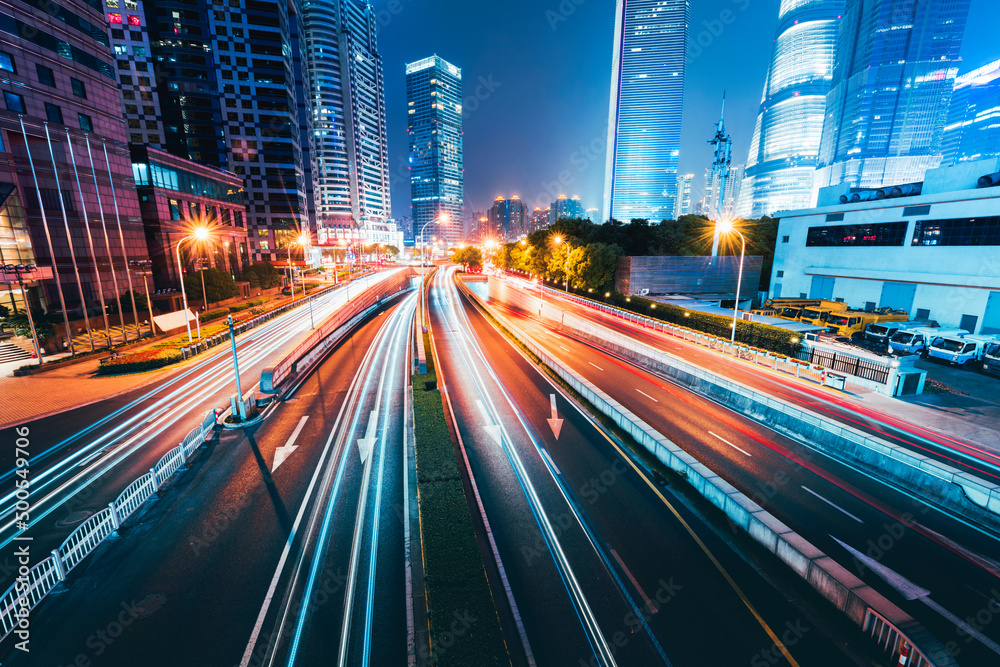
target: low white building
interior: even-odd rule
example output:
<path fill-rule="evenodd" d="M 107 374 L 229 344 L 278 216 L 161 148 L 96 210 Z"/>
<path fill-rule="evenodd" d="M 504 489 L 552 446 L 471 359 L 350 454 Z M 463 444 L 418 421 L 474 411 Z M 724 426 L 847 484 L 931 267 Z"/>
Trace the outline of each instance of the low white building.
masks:
<path fill-rule="evenodd" d="M 1000 333 L 1000 185 L 1000 159 L 991 159 L 928 170 L 922 183 L 872 190 L 852 189 L 845 185 L 820 189 L 817 208 L 778 213 L 780 219 L 771 282 L 771 297 L 819 298 L 842 301 L 854 308 L 871 310 L 886 307 L 907 310 L 913 319 L 934 319 L 943 325 L 960 327 L 974 333 Z"/>

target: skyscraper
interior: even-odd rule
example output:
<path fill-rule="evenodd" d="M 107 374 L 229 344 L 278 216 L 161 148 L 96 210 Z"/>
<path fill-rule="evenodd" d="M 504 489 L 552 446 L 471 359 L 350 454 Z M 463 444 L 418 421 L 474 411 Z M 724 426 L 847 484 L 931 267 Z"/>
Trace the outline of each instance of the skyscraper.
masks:
<path fill-rule="evenodd" d="M 677 188 L 678 194 L 676 202 L 674 218 L 676 219 L 683 215 L 687 215 L 692 213 L 691 193 L 694 174 L 685 174 L 678 177 L 678 184 Z"/>
<path fill-rule="evenodd" d="M 759 217 L 776 211 L 803 208 L 811 205 L 814 173 L 818 160 L 827 94 L 831 85 L 839 24 L 844 8 L 844 0 L 783 0 L 780 5 L 777 33 L 746 165 L 746 174 L 739 214 L 748 217 Z"/>
<path fill-rule="evenodd" d="M 920 2 L 913 0 L 848 0 L 840 28 L 831 90 L 828 94 L 819 163 L 814 188 L 846 183 L 854 187 L 874 187 L 920 181 L 927 169 L 937 167 L 942 158 L 942 136 L 960 58 L 959 54 L 971 0 L 939 0 Z"/>
<path fill-rule="evenodd" d="M 946 162 L 951 163 L 1000 157 L 1000 59 L 989 64 L 956 78 L 947 124 L 944 131 L 943 148 Z"/>
<path fill-rule="evenodd" d="M 305 45 L 298 1 L 258 0 L 243 3 L 233 0 L 225 5 L 217 0 L 159 0 L 147 17 L 150 44 L 167 151 L 182 158 L 232 171 L 244 178 L 251 261 L 285 262 L 286 250 L 303 231 L 312 229 L 311 131 L 309 114 L 302 113 Z"/>
<path fill-rule="evenodd" d="M 318 226 L 339 228 L 384 222 L 391 217 L 390 208 L 386 120 L 382 61 L 377 49 L 375 12 L 371 5 L 361 0 L 319 0 L 304 4 L 303 19 L 307 41 L 306 47 L 310 85 L 312 124 L 315 137 L 317 213 Z"/>
<path fill-rule="evenodd" d="M 518 195 L 513 195 L 510 199 L 506 199 L 502 196 L 497 197 L 487 215 L 489 226 L 500 241 L 513 241 L 528 233 L 528 208 L 520 199 Z"/>
<path fill-rule="evenodd" d="M 539 230 L 547 228 L 550 224 L 550 212 L 549 208 L 544 210 L 537 206 L 529 215 L 527 232 L 529 235 Z"/>
<path fill-rule="evenodd" d="M 435 55 L 406 65 L 406 80 L 408 107 L 408 131 L 412 217 L 417 235 L 427 223 L 447 217 L 448 222 L 428 231 L 454 242 L 461 240 L 463 231 L 464 173 L 462 126 L 462 70 Z"/>
<path fill-rule="evenodd" d="M 585 217 L 585 210 L 581 204 L 579 196 L 574 196 L 568 199 L 565 195 L 559 195 L 555 201 L 551 204 L 550 209 L 549 225 L 553 224 L 559 220 L 564 218 L 573 219 L 581 219 Z"/>
<path fill-rule="evenodd" d="M 687 0 L 617 0 L 604 199 L 604 219 L 627 221 L 633 218 L 644 218 L 656 222 L 674 216 L 685 72 L 686 45 L 690 8 Z"/>

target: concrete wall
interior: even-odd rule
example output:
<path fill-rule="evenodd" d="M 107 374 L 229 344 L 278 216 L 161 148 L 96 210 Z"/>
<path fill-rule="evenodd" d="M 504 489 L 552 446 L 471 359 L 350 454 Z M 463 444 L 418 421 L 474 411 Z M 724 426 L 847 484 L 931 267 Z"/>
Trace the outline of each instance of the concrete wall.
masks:
<path fill-rule="evenodd" d="M 619 258 L 615 279 L 615 290 L 626 295 L 636 294 L 643 289 L 649 289 L 651 294 L 736 294 L 740 258 L 729 256 L 717 257 L 714 262 L 708 257 L 639 256 Z M 757 291 L 763 258 L 759 256 L 746 256 L 744 260 L 743 278 L 741 290 L 743 294 L 752 295 Z"/>

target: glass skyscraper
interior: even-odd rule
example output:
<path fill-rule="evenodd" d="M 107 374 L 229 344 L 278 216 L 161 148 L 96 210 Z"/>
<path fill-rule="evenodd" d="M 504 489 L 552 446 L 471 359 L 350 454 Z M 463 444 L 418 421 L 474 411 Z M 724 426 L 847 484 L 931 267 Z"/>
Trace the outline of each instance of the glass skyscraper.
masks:
<path fill-rule="evenodd" d="M 330 229 L 386 222 L 391 217 L 390 206 L 386 120 L 382 62 L 377 49 L 375 10 L 365 0 L 317 0 L 303 3 L 309 67 L 311 108 L 316 160 L 317 224 L 331 237 L 338 234 Z"/>
<path fill-rule="evenodd" d="M 690 8 L 687 0 L 617 0 L 604 199 L 604 219 L 613 218 L 622 221 L 640 217 L 655 222 L 674 217 L 677 190 L 678 163 L 684 88 L 686 47 Z"/>
<path fill-rule="evenodd" d="M 411 206 L 415 232 L 418 237 L 425 224 L 446 215 L 448 220 L 446 224 L 428 226 L 425 234 L 427 238 L 433 235 L 446 238 L 449 242 L 461 241 L 464 234 L 464 183 L 462 95 L 462 70 L 435 55 L 406 65 Z"/>
<path fill-rule="evenodd" d="M 959 54 L 971 0 L 848 0 L 840 27 L 832 85 L 827 101 L 816 188 L 846 183 L 854 187 L 869 188 L 920 181 L 927 169 L 937 167 L 942 158 L 942 137 L 959 63 Z"/>
<path fill-rule="evenodd" d="M 805 208 L 811 205 L 814 174 L 819 154 L 827 94 L 831 85 L 839 22 L 844 9 L 844 0 L 782 0 L 779 11 L 778 26 L 771 60 L 746 166 L 746 175 L 736 213 L 742 217 L 758 217 L 782 210 Z"/>
<path fill-rule="evenodd" d="M 960 76 L 956 80 L 947 123 L 944 132 L 943 148 L 946 162 L 952 163 L 1000 157 L 1000 59 Z"/>

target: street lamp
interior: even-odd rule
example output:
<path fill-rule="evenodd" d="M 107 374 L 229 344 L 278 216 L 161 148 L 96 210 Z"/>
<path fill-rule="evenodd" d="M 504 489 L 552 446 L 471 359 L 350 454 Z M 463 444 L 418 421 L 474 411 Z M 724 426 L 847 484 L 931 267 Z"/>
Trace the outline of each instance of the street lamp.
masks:
<path fill-rule="evenodd" d="M 420 232 L 421 266 L 421 283 L 420 290 L 421 308 L 422 322 L 424 327 L 426 327 L 426 316 L 424 306 L 424 266 L 425 262 L 424 241 L 424 231 L 428 225 L 438 223 L 447 224 L 449 221 L 449 215 L 443 212 L 438 218 L 427 222 L 421 228 Z"/>
<path fill-rule="evenodd" d="M 741 238 L 741 252 L 735 303 L 731 339 L 731 344 L 735 345 L 735 337 L 739 307 L 739 300 L 744 262 L 745 248 L 745 238 L 735 227 L 732 221 L 726 220 L 717 222 L 716 229 L 719 235 L 726 234 L 730 232 L 736 233 Z"/>
<path fill-rule="evenodd" d="M 210 235 L 209 230 L 204 227 L 194 229 L 193 233 L 180 239 L 177 243 L 176 252 L 177 262 L 181 287 L 186 326 L 189 339 L 189 343 L 193 341 L 190 328 L 188 313 L 188 306 L 184 282 L 183 269 L 181 261 L 180 248 L 182 243 L 187 240 L 193 239 L 199 241 L 204 241 L 208 239 Z M 196 320 L 199 330 L 199 339 L 200 337 L 200 321 Z"/>
<path fill-rule="evenodd" d="M 303 233 L 293 244 L 302 246 L 303 252 L 303 256 L 306 257 L 310 240 L 309 236 Z M 312 299 L 307 299 L 309 307 L 310 319 L 312 329 L 315 329 L 315 326 L 313 316 L 313 308 Z M 307 295 L 304 280 L 304 272 L 301 272 L 301 279 L 303 296 Z"/>
<path fill-rule="evenodd" d="M 566 254 L 564 258 L 564 266 L 563 266 L 565 282 L 565 291 L 568 291 L 568 255 L 570 248 L 569 240 L 564 240 L 562 236 L 556 235 L 552 239 L 555 244 L 559 245 L 565 242 L 566 246 Z"/>
<path fill-rule="evenodd" d="M 3 267 L 4 272 L 9 273 L 14 273 L 21 289 L 22 297 L 27 315 L 30 329 L 37 358 L 40 366 L 43 364 L 42 356 L 35 326 L 22 275 L 24 273 L 32 273 L 36 271 L 36 266 L 31 264 L 27 265 L 19 265 L 8 264 Z"/>

